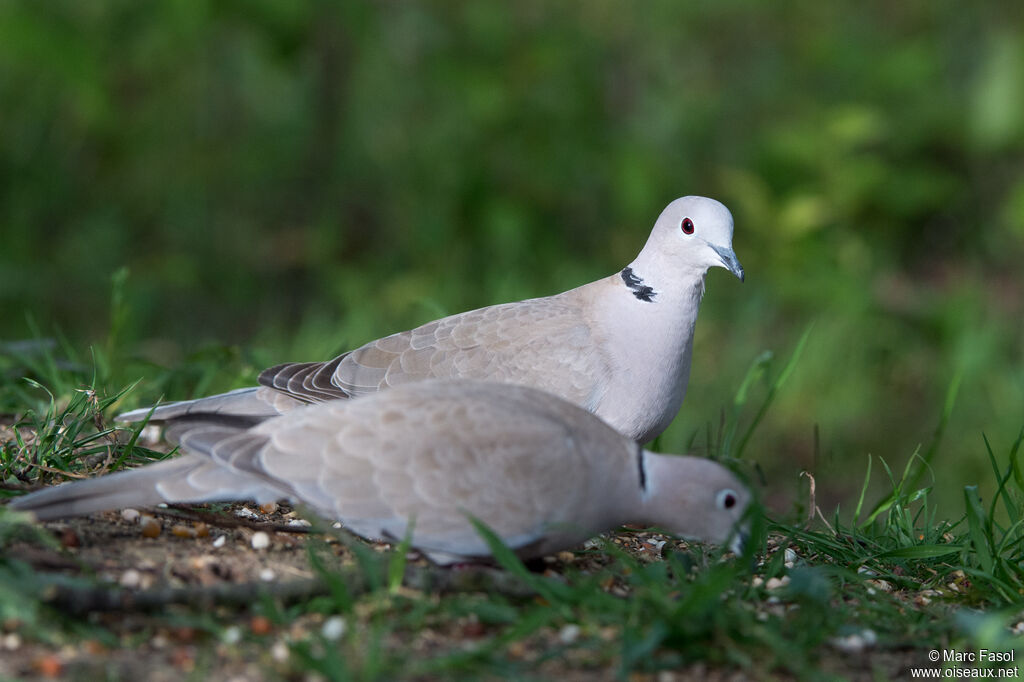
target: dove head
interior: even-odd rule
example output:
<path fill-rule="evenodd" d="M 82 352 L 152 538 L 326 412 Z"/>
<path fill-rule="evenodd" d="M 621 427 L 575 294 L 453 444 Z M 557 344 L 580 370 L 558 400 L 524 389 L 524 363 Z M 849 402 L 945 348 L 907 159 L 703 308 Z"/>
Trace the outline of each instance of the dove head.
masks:
<path fill-rule="evenodd" d="M 746 529 L 741 524 L 751 500 L 750 490 L 730 471 L 716 462 L 704 458 L 676 455 L 663 455 L 644 451 L 646 487 L 643 505 L 648 517 L 643 520 L 659 526 L 681 537 L 721 544 L 731 540 L 730 548 L 738 554 L 746 535 Z"/>
<path fill-rule="evenodd" d="M 646 272 L 678 272 L 702 276 L 710 267 L 725 267 L 743 282 L 744 271 L 732 248 L 733 220 L 731 213 L 723 204 L 713 199 L 699 196 L 686 196 L 671 202 L 661 213 L 643 250 L 634 262 L 633 268 L 641 277 Z"/>

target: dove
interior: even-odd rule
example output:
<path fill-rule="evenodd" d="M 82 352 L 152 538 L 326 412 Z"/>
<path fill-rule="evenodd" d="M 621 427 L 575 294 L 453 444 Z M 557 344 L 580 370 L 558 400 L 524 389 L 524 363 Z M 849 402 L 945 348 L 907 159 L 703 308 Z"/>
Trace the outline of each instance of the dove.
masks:
<path fill-rule="evenodd" d="M 300 407 L 254 425 L 194 422 L 180 433 L 182 456 L 93 479 L 63 484 L 18 498 L 10 506 L 44 520 L 88 514 L 96 511 L 168 503 L 194 503 L 251 499 L 260 502 L 288 498 L 366 538 L 396 541 L 409 536 L 411 545 L 439 564 L 474 561 L 490 556 L 490 549 L 470 519 L 482 521 L 524 560 L 577 546 L 589 537 L 628 522 L 652 524 L 684 537 L 720 543 L 733 539 L 734 549 L 742 542 L 744 515 L 751 500 L 749 490 L 726 468 L 708 459 L 651 453 L 586 410 L 551 394 L 523 386 L 465 380 L 431 380 L 408 384 L 353 400 L 336 400 Z"/>
<path fill-rule="evenodd" d="M 118 417 L 122 421 L 164 420 L 200 412 L 208 419 L 220 414 L 257 422 L 307 403 L 362 396 L 407 383 L 432 378 L 466 378 L 524 385 L 551 392 L 592 412 L 635 441 L 645 443 L 662 433 L 678 413 L 685 395 L 691 365 L 694 329 L 709 267 L 724 267 L 743 281 L 744 272 L 732 248 L 733 220 L 729 210 L 717 200 L 691 195 L 673 201 L 660 214 L 643 249 L 629 265 L 616 274 L 556 295 L 491 306 L 447 317 L 376 340 L 325 362 L 287 363 L 267 369 L 259 377 L 259 386 L 204 398 L 131 411 Z"/>

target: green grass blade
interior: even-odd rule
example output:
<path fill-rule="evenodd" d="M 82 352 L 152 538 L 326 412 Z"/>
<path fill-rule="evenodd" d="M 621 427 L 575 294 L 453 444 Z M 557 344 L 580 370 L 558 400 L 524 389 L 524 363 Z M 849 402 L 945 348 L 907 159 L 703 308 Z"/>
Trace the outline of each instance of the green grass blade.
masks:
<path fill-rule="evenodd" d="M 931 441 L 922 457 L 921 462 L 909 480 L 909 485 L 913 488 L 917 483 L 924 474 L 926 468 L 930 466 L 939 448 L 955 404 L 959 389 L 963 376 L 962 368 L 956 371 L 948 386 L 944 402 L 943 411 Z"/>
<path fill-rule="evenodd" d="M 966 545 L 918 545 L 898 548 L 879 553 L 872 556 L 871 559 L 926 559 L 944 556 L 962 551 L 968 548 Z"/>
<path fill-rule="evenodd" d="M 857 504 L 854 511 L 853 520 L 855 525 L 858 525 L 859 520 L 865 497 L 870 481 L 872 465 L 872 457 L 869 453 L 867 469 L 861 489 Z"/>
<path fill-rule="evenodd" d="M 530 572 L 519 558 L 488 525 L 472 515 L 467 515 L 474 528 L 488 546 L 496 562 L 505 569 L 522 580 L 552 605 L 561 602 L 549 583 Z"/>
<path fill-rule="evenodd" d="M 412 545 L 412 540 L 415 523 L 415 517 L 409 519 L 407 526 L 406 531 L 401 542 L 392 551 L 388 564 L 388 589 L 389 593 L 394 594 L 401 588 L 407 562 L 407 556 L 411 549 Z"/>
<path fill-rule="evenodd" d="M 984 512 L 978 491 L 977 486 L 964 486 L 965 507 L 968 521 L 968 531 L 971 542 L 974 546 L 975 554 L 985 574 L 992 574 L 994 561 L 991 552 L 990 544 L 985 534 L 985 523 Z"/>
<path fill-rule="evenodd" d="M 741 439 L 734 455 L 737 459 L 741 458 L 753 434 L 764 417 L 778 392 L 788 379 L 794 370 L 813 328 L 813 322 L 805 330 L 785 366 L 770 387 L 766 396 L 754 418 Z"/>

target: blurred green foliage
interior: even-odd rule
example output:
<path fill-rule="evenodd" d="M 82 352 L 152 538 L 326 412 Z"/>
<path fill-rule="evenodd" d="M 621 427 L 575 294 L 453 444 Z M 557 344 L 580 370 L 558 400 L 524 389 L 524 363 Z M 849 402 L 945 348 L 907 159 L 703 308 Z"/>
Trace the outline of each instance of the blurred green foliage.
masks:
<path fill-rule="evenodd" d="M 900 464 L 936 427 L 953 377 L 963 380 L 934 469 L 940 501 L 986 472 L 981 430 L 997 443 L 1010 443 L 1024 421 L 1024 16 L 1020 2 L 645 2 L 496 3 L 107 1 L 0 1 L 0 340 L 62 332 L 72 347 L 114 345 L 165 367 L 214 342 L 242 347 L 251 364 L 316 358 L 450 312 L 559 291 L 613 272 L 634 257 L 663 204 L 682 194 L 721 198 L 736 216 L 735 248 L 749 275 L 744 286 L 718 271 L 710 273 L 688 400 L 659 447 L 677 451 L 718 416 L 761 349 L 787 354 L 810 321 L 816 324 L 799 365 L 748 451 L 768 472 L 769 501 L 792 496 L 801 467 L 817 473 L 819 495 L 842 496 L 858 479 L 869 451 Z M 111 320 L 111 277 L 126 265 L 129 273 Z M 211 390 L 252 379 L 224 375 Z M 165 382 L 140 400 L 177 385 Z"/>

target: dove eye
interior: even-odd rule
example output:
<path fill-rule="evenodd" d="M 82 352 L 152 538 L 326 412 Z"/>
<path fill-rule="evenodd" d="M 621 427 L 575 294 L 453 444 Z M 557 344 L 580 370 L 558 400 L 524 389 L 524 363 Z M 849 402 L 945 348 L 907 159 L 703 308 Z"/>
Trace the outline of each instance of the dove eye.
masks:
<path fill-rule="evenodd" d="M 683 233 L 689 235 L 694 233 L 694 222 L 689 218 L 687 217 L 682 220 L 681 229 Z"/>
<path fill-rule="evenodd" d="M 737 504 L 737 495 L 732 489 L 723 489 L 717 494 L 716 503 L 719 509 L 732 509 Z"/>

